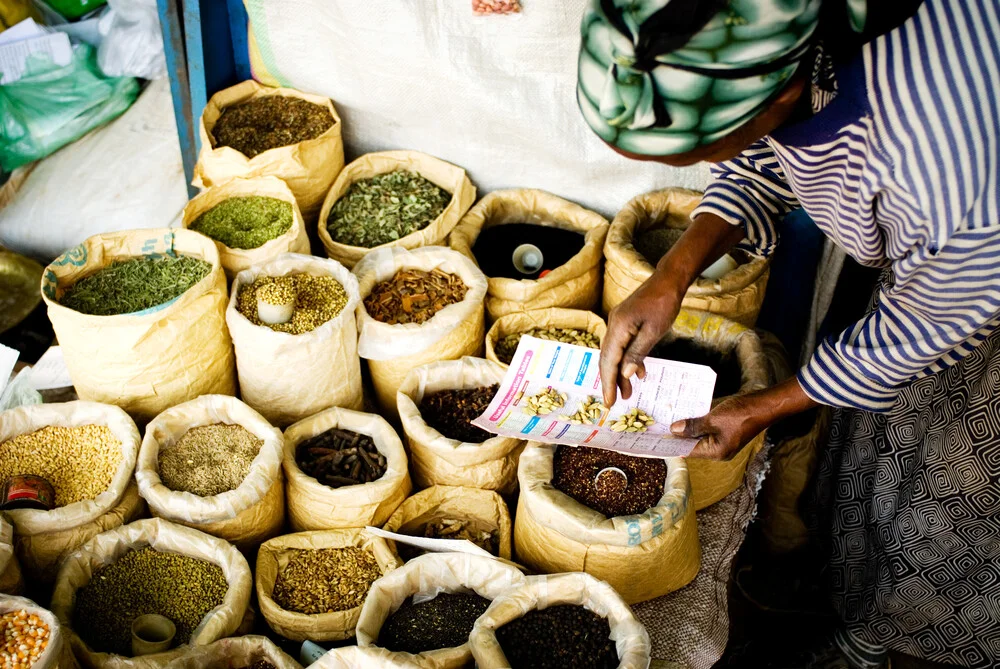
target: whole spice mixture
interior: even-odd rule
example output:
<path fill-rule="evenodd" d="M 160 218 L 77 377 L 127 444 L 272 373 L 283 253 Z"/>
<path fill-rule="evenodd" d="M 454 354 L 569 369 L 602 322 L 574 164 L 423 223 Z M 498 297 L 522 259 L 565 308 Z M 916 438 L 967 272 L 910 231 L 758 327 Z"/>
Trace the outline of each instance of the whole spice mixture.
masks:
<path fill-rule="evenodd" d="M 496 631 L 497 640 L 512 669 L 615 669 L 619 664 L 615 643 L 610 638 L 611 631 L 608 621 L 582 606 L 576 605 L 558 605 L 539 610 L 532 610 L 522 617 L 504 625 Z"/>
<path fill-rule="evenodd" d="M 223 602 L 228 586 L 221 568 L 209 562 L 183 555 L 158 551 L 148 547 L 125 553 L 113 563 L 95 571 L 89 583 L 77 592 L 72 626 L 90 648 L 96 651 L 131 656 L 131 623 L 138 615 L 157 614 L 167 617 L 177 626 L 175 645 L 187 644 L 191 634 L 207 613 Z"/>
<path fill-rule="evenodd" d="M 367 313 L 375 320 L 392 325 L 413 323 L 418 324 L 424 323 L 445 307 L 460 302 L 465 298 L 468 288 L 457 275 L 434 269 L 429 272 L 416 269 L 404 269 L 399 271 L 390 279 L 376 284 L 364 302 Z"/>
<path fill-rule="evenodd" d="M 629 433 L 642 432 L 646 432 L 650 426 L 655 425 L 655 420 L 639 408 L 634 408 L 629 411 L 618 418 L 610 424 L 610 430 L 617 432 L 625 432 Z"/>
<path fill-rule="evenodd" d="M 392 242 L 424 228 L 442 214 L 453 196 L 429 180 L 412 171 L 398 170 L 354 182 L 345 195 L 335 203 L 328 218 L 327 225 L 330 236 L 336 242 L 353 246 L 369 248 Z"/>
<path fill-rule="evenodd" d="M 505 223 L 484 228 L 479 234 L 473 246 L 472 251 L 477 263 L 485 275 L 492 278 L 507 278 L 517 280 L 537 280 L 543 272 L 555 270 L 565 264 L 582 250 L 586 241 L 584 233 L 552 226 L 530 223 Z M 514 262 L 515 251 L 523 244 L 532 244 L 541 253 L 540 264 L 531 268 L 522 265 L 520 269 Z"/>
<path fill-rule="evenodd" d="M 134 313 L 166 303 L 181 295 L 211 272 L 211 264 L 200 259 L 182 256 L 144 256 L 122 261 L 115 261 L 94 273 L 78 281 L 69 288 L 58 302 L 63 306 L 88 315 L 117 315 Z"/>
<path fill-rule="evenodd" d="M 568 328 L 534 328 L 524 332 L 507 335 L 499 339 L 494 346 L 495 353 L 499 361 L 505 364 L 510 364 L 514 356 L 522 336 L 531 336 L 541 339 L 584 346 L 596 349 L 600 348 L 600 338 L 596 335 L 583 330 Z"/>
<path fill-rule="evenodd" d="M 33 432 L 16 436 L 0 444 L 0 482 L 16 475 L 29 474 L 46 479 L 55 491 L 55 506 L 60 507 L 80 501 L 93 499 L 107 490 L 122 460 L 121 443 L 106 426 L 86 425 L 74 427 L 49 426 Z"/>
<path fill-rule="evenodd" d="M 679 229 L 664 227 L 653 227 L 636 234 L 633 241 L 634 248 L 652 265 L 656 266 L 659 261 L 681 237 L 684 231 Z"/>
<path fill-rule="evenodd" d="M 355 547 L 311 550 L 294 550 L 291 559 L 279 573 L 274 586 L 272 597 L 277 604 L 286 610 L 308 614 L 317 614 L 352 609 L 362 604 L 372 583 L 382 575 L 378 563 L 369 551 Z"/>
<path fill-rule="evenodd" d="M 21 609 L 8 612 L 0 616 L 0 629 L 2 636 L 0 643 L 0 669 L 28 669 L 39 659 L 48 645 L 51 631 L 48 625 L 36 614 Z"/>
<path fill-rule="evenodd" d="M 481 415 L 499 390 L 499 383 L 490 386 L 471 389 L 458 389 L 441 391 L 424 396 L 419 406 L 421 416 L 428 425 L 449 439 L 478 444 L 492 437 L 493 435 L 471 424 L 471 421 Z"/>
<path fill-rule="evenodd" d="M 253 283 L 244 285 L 239 290 L 236 307 L 239 312 L 255 325 L 271 328 L 276 331 L 295 335 L 309 332 L 338 316 L 347 304 L 348 296 L 342 285 L 332 277 L 296 274 L 282 277 L 259 277 Z M 269 294 L 289 292 L 295 290 L 295 305 L 291 319 L 284 323 L 276 324 L 265 324 L 259 318 L 257 308 L 258 293 L 263 293 L 266 302 Z M 276 297 L 279 301 L 272 303 L 281 304 L 280 298 Z"/>
<path fill-rule="evenodd" d="M 251 158 L 269 149 L 290 145 L 317 138 L 334 125 L 334 119 L 327 108 L 298 98 L 275 95 L 268 95 L 225 108 L 212 129 L 216 147 L 230 147 Z"/>
<path fill-rule="evenodd" d="M 474 521 L 470 521 L 446 518 L 441 518 L 426 523 L 421 530 L 399 530 L 400 533 L 428 538 L 435 538 L 459 540 L 467 540 L 494 555 L 499 555 L 499 532 L 495 530 L 482 530 Z M 423 549 L 397 542 L 397 551 L 403 560 L 407 561 L 425 553 Z"/>
<path fill-rule="evenodd" d="M 731 353 L 725 354 L 715 351 L 690 340 L 678 339 L 671 342 L 657 344 L 650 353 L 651 357 L 709 366 L 717 373 L 716 383 L 713 396 L 717 398 L 736 394 L 739 390 L 742 383 L 742 373 L 735 355 Z"/>
<path fill-rule="evenodd" d="M 387 466 L 386 457 L 379 452 L 370 436 L 338 428 L 332 428 L 299 443 L 296 447 L 296 462 L 301 470 L 321 483 L 332 488 L 354 485 L 375 481 L 385 474 Z"/>
<path fill-rule="evenodd" d="M 259 452 L 263 442 L 242 426 L 219 423 L 189 429 L 174 445 L 160 449 L 158 454 L 159 474 L 164 485 L 171 490 L 189 492 L 203 497 L 217 495 L 237 488 L 248 475 L 253 461 Z"/>
<path fill-rule="evenodd" d="M 430 600 L 414 604 L 412 596 L 385 620 L 379 632 L 377 645 L 395 652 L 405 652 L 415 654 L 439 649 L 459 647 L 467 643 L 475 620 L 483 614 L 491 602 L 476 594 L 452 593 L 442 592 Z"/>
<path fill-rule="evenodd" d="M 287 232 L 293 224 L 293 208 L 291 203 L 276 198 L 259 196 L 247 196 L 245 197 L 232 197 L 218 204 L 200 216 L 190 225 L 190 229 L 202 233 L 232 249 L 255 249 Z"/>
<path fill-rule="evenodd" d="M 573 447 L 559 447 L 555 453 L 552 485 L 582 504 L 610 518 L 625 515 L 640 514 L 657 505 L 663 496 L 667 473 L 667 465 L 663 459 L 636 457 L 602 449 L 581 446 Z M 626 475 L 627 485 L 623 489 L 620 485 L 621 476 L 603 476 L 595 483 L 600 471 L 609 467 L 620 469 Z"/>
<path fill-rule="evenodd" d="M 563 407 L 568 397 L 568 393 L 560 392 L 550 387 L 528 398 L 523 410 L 526 414 L 534 416 L 541 416 L 550 414 L 555 410 Z"/>

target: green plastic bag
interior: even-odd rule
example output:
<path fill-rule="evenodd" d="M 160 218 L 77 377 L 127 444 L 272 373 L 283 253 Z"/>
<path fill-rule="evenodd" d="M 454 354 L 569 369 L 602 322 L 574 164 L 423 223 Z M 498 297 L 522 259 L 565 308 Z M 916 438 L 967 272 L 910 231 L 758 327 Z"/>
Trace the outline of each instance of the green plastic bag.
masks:
<path fill-rule="evenodd" d="M 94 10 L 106 4 L 106 0 L 47 0 L 47 4 L 65 18 L 69 20 L 77 19 Z"/>
<path fill-rule="evenodd" d="M 78 139 L 91 130 L 115 118 L 127 110 L 137 97 L 139 86 L 134 78 L 107 78 L 98 68 L 95 50 L 87 44 L 75 47 L 71 62 L 65 66 L 55 65 L 47 56 L 34 56 L 29 59 L 25 75 L 18 81 L 0 86 L 0 165 L 6 172 L 41 158 Z"/>

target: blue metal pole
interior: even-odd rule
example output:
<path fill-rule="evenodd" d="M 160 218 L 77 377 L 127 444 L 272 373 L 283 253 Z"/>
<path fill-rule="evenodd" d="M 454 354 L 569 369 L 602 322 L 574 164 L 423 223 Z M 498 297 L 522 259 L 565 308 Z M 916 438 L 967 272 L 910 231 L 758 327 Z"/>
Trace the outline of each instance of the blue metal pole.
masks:
<path fill-rule="evenodd" d="M 191 184 L 195 165 L 197 160 L 197 133 L 194 125 L 182 26 L 180 20 L 177 3 L 181 0 L 156 0 L 165 50 L 165 55 L 184 170 L 188 186 L 189 195 L 193 197 L 198 192 Z"/>

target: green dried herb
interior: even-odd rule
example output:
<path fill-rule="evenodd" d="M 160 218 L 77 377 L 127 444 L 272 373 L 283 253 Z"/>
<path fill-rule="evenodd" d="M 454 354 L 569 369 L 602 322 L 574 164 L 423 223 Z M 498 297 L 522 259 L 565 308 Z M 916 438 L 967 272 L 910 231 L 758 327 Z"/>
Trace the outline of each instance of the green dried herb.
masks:
<path fill-rule="evenodd" d="M 190 229 L 202 233 L 232 249 L 255 249 L 287 232 L 291 227 L 293 220 L 293 209 L 291 203 L 275 198 L 260 196 L 230 197 L 199 216 L 190 226 Z"/>
<path fill-rule="evenodd" d="M 206 276 L 211 271 L 211 264 L 200 259 L 181 256 L 144 256 L 122 261 L 117 261 L 78 281 L 68 289 L 59 302 L 64 306 L 88 315 L 116 315 L 134 313 L 166 303 L 182 294 Z"/>
<path fill-rule="evenodd" d="M 275 94 L 257 98 L 225 108 L 211 131 L 218 147 L 230 147 L 251 158 L 269 149 L 290 145 L 317 138 L 329 129 L 335 121 L 327 108 L 301 99 Z"/>

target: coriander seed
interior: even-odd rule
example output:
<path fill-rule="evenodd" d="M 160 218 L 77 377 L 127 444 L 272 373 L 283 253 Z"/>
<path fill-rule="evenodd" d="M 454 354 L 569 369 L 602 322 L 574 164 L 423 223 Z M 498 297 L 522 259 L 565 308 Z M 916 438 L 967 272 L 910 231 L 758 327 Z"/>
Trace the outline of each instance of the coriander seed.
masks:
<path fill-rule="evenodd" d="M 236 309 L 254 325 L 270 328 L 275 331 L 295 335 L 310 332 L 340 315 L 348 302 L 348 296 L 342 285 L 334 277 L 305 274 L 296 274 L 278 277 L 261 276 L 249 284 L 239 287 Z M 284 291 L 294 291 L 295 299 L 292 315 L 285 323 L 265 323 L 260 319 L 258 309 L 258 293 L 263 292 L 265 298 L 278 300 L 288 296 Z"/>

